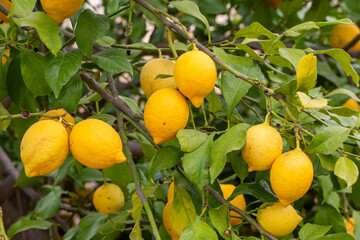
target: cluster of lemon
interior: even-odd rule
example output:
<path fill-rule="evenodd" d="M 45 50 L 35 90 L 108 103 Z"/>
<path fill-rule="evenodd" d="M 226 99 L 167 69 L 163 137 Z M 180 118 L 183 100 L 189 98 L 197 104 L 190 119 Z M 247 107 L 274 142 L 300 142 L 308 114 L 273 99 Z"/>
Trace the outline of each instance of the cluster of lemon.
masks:
<path fill-rule="evenodd" d="M 158 144 L 175 138 L 177 132 L 185 127 L 188 121 L 189 113 L 189 106 L 184 96 L 188 98 L 195 107 L 199 107 L 207 95 L 211 92 L 215 85 L 217 76 L 217 72 L 215 64 L 211 58 L 203 52 L 196 49 L 182 54 L 175 63 L 170 60 L 161 58 L 151 60 L 146 63 L 141 71 L 140 76 L 141 86 L 145 94 L 149 97 L 144 110 L 144 117 L 145 125 L 152 136 L 156 144 Z"/>

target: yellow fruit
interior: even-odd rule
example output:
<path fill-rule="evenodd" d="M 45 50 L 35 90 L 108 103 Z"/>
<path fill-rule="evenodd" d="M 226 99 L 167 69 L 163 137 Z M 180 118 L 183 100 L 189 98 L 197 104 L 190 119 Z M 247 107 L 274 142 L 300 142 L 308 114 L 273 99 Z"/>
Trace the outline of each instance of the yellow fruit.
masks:
<path fill-rule="evenodd" d="M 301 149 L 296 149 L 285 153 L 279 156 L 275 161 L 272 166 L 270 174 L 270 179 L 271 185 L 275 193 L 278 197 L 280 201 L 283 206 L 287 206 L 293 202 L 297 200 L 306 194 L 311 185 L 313 178 L 313 166 L 311 161 L 308 157 Z"/>
<path fill-rule="evenodd" d="M 359 34 L 360 34 L 360 30 L 358 26 L 355 24 L 337 24 L 333 29 L 330 38 L 330 43 L 332 48 L 342 48 Z M 353 46 L 348 50 L 356 51 L 360 51 L 360 41 L 359 41 Z"/>
<path fill-rule="evenodd" d="M 345 228 L 346 228 L 346 232 L 351 235 L 354 236 L 355 224 L 354 220 L 352 217 L 348 219 L 344 218 Z"/>
<path fill-rule="evenodd" d="M 283 0 L 266 0 L 266 1 L 273 9 L 277 9 L 280 5 L 282 1 Z"/>
<path fill-rule="evenodd" d="M 359 106 L 358 102 L 353 99 L 354 98 L 350 98 L 341 106 L 346 107 L 347 107 L 357 111 L 359 111 Z"/>
<path fill-rule="evenodd" d="M 168 201 L 169 201 L 173 200 L 174 196 L 174 182 L 170 182 L 172 183 L 169 185 L 167 196 Z"/>
<path fill-rule="evenodd" d="M 156 91 L 163 88 L 171 88 L 176 89 L 177 87 L 175 82 L 174 77 L 162 78 L 156 78 L 159 74 L 166 75 L 174 75 L 174 67 L 175 63 L 170 60 L 162 58 L 157 59 L 153 59 L 147 62 L 143 67 L 140 74 L 140 80 L 141 86 L 145 94 L 149 97 Z"/>
<path fill-rule="evenodd" d="M 82 5 L 84 1 L 85 0 L 41 0 L 41 3 L 43 8 L 47 14 L 49 16 L 54 19 L 57 24 L 60 24 L 63 20 L 72 16 L 79 10 Z"/>
<path fill-rule="evenodd" d="M 62 115 L 66 114 L 63 118 L 67 123 L 73 127 L 75 124 L 75 122 L 71 115 L 68 113 L 63 109 L 58 109 L 54 110 L 51 110 L 45 113 L 48 114 L 56 116 L 64 116 Z M 39 120 L 39 121 L 44 120 L 51 120 L 58 121 L 58 118 L 54 118 L 52 119 L 48 117 L 41 117 Z M 68 127 L 63 123 L 62 123 L 69 135 L 70 137 L 71 129 Z"/>
<path fill-rule="evenodd" d="M 248 163 L 249 167 L 248 171 L 263 171 L 269 169 L 275 160 L 282 152 L 283 148 L 283 144 L 281 136 L 277 130 L 266 123 L 255 125 L 248 129 L 245 144 L 242 150 L 242 155 L 245 161 Z"/>
<path fill-rule="evenodd" d="M 10 12 L 11 6 L 12 8 L 12 3 L 8 0 L 0 0 L 0 4 L 4 5 Z M 0 20 L 3 20 L 3 23 L 9 23 L 9 20 L 4 13 L 0 12 Z"/>
<path fill-rule="evenodd" d="M 170 223 L 170 210 L 172 202 L 172 200 L 168 200 L 168 201 L 165 206 L 163 212 L 163 223 L 167 232 L 171 236 L 172 240 L 179 240 L 180 236 L 174 229 Z"/>
<path fill-rule="evenodd" d="M 10 55 L 10 50 L 9 50 L 5 52 L 3 57 L 2 58 L 2 65 L 4 65 L 5 64 L 7 60 L 5 56 L 5 55 L 8 56 Z"/>
<path fill-rule="evenodd" d="M 192 50 L 181 55 L 175 63 L 174 74 L 175 81 L 181 93 L 190 99 L 190 100 L 195 107 L 199 107 L 206 96 L 211 92 L 215 85 L 217 77 L 217 72 L 216 67 L 214 62 L 208 55 L 201 51 L 197 50 Z"/>
<path fill-rule="evenodd" d="M 114 129 L 108 124 L 100 120 L 94 119 L 87 119 L 80 122 L 73 127 L 70 136 L 70 148 L 73 155 L 79 162 L 88 167 L 98 169 L 107 168 L 117 163 L 127 161 L 122 151 L 122 143 L 120 137 Z"/>
<path fill-rule="evenodd" d="M 244 196 L 242 195 L 243 194 L 239 195 L 229 202 L 233 205 L 239 208 L 240 209 L 245 210 L 246 208 L 246 204 Z M 236 187 L 234 185 L 230 184 L 220 184 L 221 189 L 223 193 L 223 196 L 225 200 L 229 198 Z M 232 211 L 230 211 L 230 215 L 233 216 L 237 216 L 235 217 L 230 217 L 230 222 L 232 226 L 240 224 L 243 220 L 236 217 L 240 217 L 242 216 L 237 213 Z"/>
<path fill-rule="evenodd" d="M 189 114 L 189 108 L 188 104 L 186 100 L 181 93 L 176 90 L 168 88 L 164 88 L 157 91 L 151 95 L 146 104 L 144 111 L 144 117 L 145 125 L 148 130 L 152 136 L 156 144 L 158 144 L 172 139 L 176 137 L 178 130 L 185 128 L 188 120 Z"/>
<path fill-rule="evenodd" d="M 120 187 L 119 187 L 115 184 L 110 183 L 110 184 L 106 183 L 95 190 L 93 198 L 93 204 L 97 212 L 107 215 L 110 213 L 114 212 L 118 212 L 124 206 L 125 200 L 124 195 Z"/>
<path fill-rule="evenodd" d="M 26 176 L 31 177 L 43 175 L 53 172 L 62 165 L 68 154 L 69 150 L 68 135 L 64 127 L 58 122 L 50 120 L 45 120 L 34 123 L 26 132 L 21 142 L 21 159 L 24 165 Z"/>
<path fill-rule="evenodd" d="M 295 227 L 304 219 L 298 215 L 295 209 L 290 205 L 284 208 L 280 202 L 276 202 L 272 205 L 258 211 L 257 216 L 257 220 L 260 226 L 262 226 L 265 230 L 271 234 L 276 237 L 282 237 L 287 235 L 294 231 Z"/>

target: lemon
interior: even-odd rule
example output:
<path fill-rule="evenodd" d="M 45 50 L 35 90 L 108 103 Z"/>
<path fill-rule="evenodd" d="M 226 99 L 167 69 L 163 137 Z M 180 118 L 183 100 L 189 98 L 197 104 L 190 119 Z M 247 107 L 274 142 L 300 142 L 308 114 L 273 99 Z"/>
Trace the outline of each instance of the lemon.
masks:
<path fill-rule="evenodd" d="M 282 1 L 283 0 L 266 0 L 266 1 L 273 9 L 277 9 L 280 5 Z"/>
<path fill-rule="evenodd" d="M 295 209 L 290 205 L 286 207 L 282 206 L 282 204 L 278 202 L 273 203 L 273 205 L 267 207 L 258 211 L 257 216 L 257 220 L 260 226 L 262 226 L 265 230 L 271 234 L 276 237 L 282 237 L 287 235 L 294 231 L 295 227 L 304 219 L 298 215 Z"/>
<path fill-rule="evenodd" d="M 51 110 L 45 113 L 48 114 L 56 116 L 64 116 L 62 117 L 70 126 L 74 126 L 75 124 L 75 122 L 71 115 L 68 113 L 63 109 L 58 109 L 54 110 Z M 41 117 L 39 120 L 39 121 L 44 120 L 51 120 L 58 121 L 58 118 L 54 118 L 52 119 L 48 117 Z M 63 123 L 62 123 L 69 135 L 70 137 L 71 129 L 68 127 Z M 62 115 L 66 114 L 65 115 L 65 116 Z"/>
<path fill-rule="evenodd" d="M 9 50 L 5 52 L 3 57 L 2 58 L 2 65 L 4 65 L 7 61 L 7 57 L 6 59 L 5 55 L 8 56 L 10 55 L 10 51 Z"/>
<path fill-rule="evenodd" d="M 181 93 L 189 99 L 195 107 L 199 107 L 206 96 L 211 92 L 215 85 L 217 77 L 217 72 L 216 67 L 214 62 L 208 55 L 201 51 L 197 50 L 192 50 L 181 55 L 175 63 L 174 74 L 175 81 Z"/>
<path fill-rule="evenodd" d="M 243 194 L 239 195 L 229 202 L 233 205 L 242 210 L 245 210 L 246 208 L 246 204 L 244 196 L 242 195 Z M 228 199 L 229 198 L 236 187 L 234 185 L 230 184 L 220 184 L 221 190 L 222 190 L 224 199 Z M 232 226 L 240 224 L 243 220 L 236 217 L 240 217 L 242 216 L 233 211 L 230 211 L 230 215 L 233 216 L 237 216 L 235 217 L 230 217 L 230 222 Z"/>
<path fill-rule="evenodd" d="M 337 24 L 333 29 L 330 38 L 330 43 L 332 48 L 342 48 L 359 34 L 360 34 L 360 30 L 358 26 L 355 24 Z M 348 50 L 356 51 L 360 51 L 360 41 L 359 41 L 353 46 Z"/>
<path fill-rule="evenodd" d="M 93 200 L 93 204 L 97 212 L 107 215 L 110 213 L 114 212 L 118 212 L 124 206 L 125 200 L 124 195 L 120 187 L 115 184 L 110 183 L 106 183 L 96 189 L 94 193 Z"/>
<path fill-rule="evenodd" d="M 174 196 L 174 182 L 170 182 L 172 183 L 169 185 L 167 196 L 168 201 L 173 200 Z"/>
<path fill-rule="evenodd" d="M 70 148 L 73 155 L 79 162 L 88 167 L 97 169 L 101 169 L 109 167 L 117 163 L 127 161 L 122 151 L 122 143 L 120 137 L 114 129 L 109 124 L 97 119 L 86 119 L 76 124 L 73 128 L 70 135 Z"/>
<path fill-rule="evenodd" d="M 353 99 L 354 98 L 350 98 L 341 106 L 346 107 L 347 107 L 357 111 L 359 111 L 359 106 L 358 102 Z"/>
<path fill-rule="evenodd" d="M 26 176 L 31 177 L 43 175 L 53 172 L 62 165 L 68 154 L 69 150 L 68 135 L 64 127 L 58 122 L 50 120 L 43 120 L 35 123 L 27 130 L 22 139 L 21 144 L 21 159 L 24 165 Z"/>
<path fill-rule="evenodd" d="M 347 233 L 353 236 L 354 236 L 355 224 L 354 220 L 352 217 L 348 219 L 344 218 L 344 222 L 346 230 Z"/>
<path fill-rule="evenodd" d="M 12 8 L 12 3 L 8 0 L 0 0 L 0 4 L 4 5 L 10 12 L 11 6 Z M 9 19 L 7 17 L 4 13 L 0 12 L 0 20 L 3 20 L 3 23 L 9 23 Z M 3 63 L 4 65 L 4 62 Z"/>
<path fill-rule="evenodd" d="M 163 211 L 163 223 L 167 232 L 171 236 L 172 240 L 179 240 L 180 236 L 174 229 L 171 224 L 170 221 L 170 210 L 172 202 L 172 199 L 166 203 L 166 204 Z"/>
<path fill-rule="evenodd" d="M 280 201 L 283 206 L 287 206 L 291 203 L 297 200 L 306 194 L 311 185 L 313 178 L 313 167 L 312 163 L 306 154 L 300 149 L 297 149 L 290 151 L 283 154 L 278 157 L 273 164 L 270 173 L 270 179 L 271 185 L 275 193 L 278 197 Z"/>
<path fill-rule="evenodd" d="M 154 142 L 157 144 L 170 140 L 176 137 L 176 133 L 181 129 L 185 128 L 188 120 L 189 114 L 189 108 L 188 104 L 186 100 L 182 94 L 176 90 L 168 88 L 164 88 L 157 91 L 151 95 L 147 102 L 145 106 L 144 113 L 144 117 L 145 125 L 148 130 L 153 138 Z"/>
<path fill-rule="evenodd" d="M 263 171 L 269 169 L 275 160 L 282 152 L 283 148 L 283 144 L 281 136 L 278 131 L 267 123 L 264 123 L 253 126 L 248 129 L 245 144 L 242 150 L 242 155 L 245 161 L 248 163 L 249 167 L 248 171 Z"/>
<path fill-rule="evenodd" d="M 60 24 L 63 20 L 72 16 L 79 10 L 82 5 L 84 1 L 85 0 L 41 0 L 41 4 L 43 8 L 49 17 L 53 18 L 57 24 Z"/>
<path fill-rule="evenodd" d="M 175 82 L 174 77 L 161 78 L 157 78 L 160 74 L 165 75 L 174 75 L 174 67 L 175 63 L 170 60 L 162 58 L 157 59 L 153 59 L 147 62 L 143 67 L 140 73 L 140 83 L 143 90 L 145 94 L 149 97 L 156 91 L 163 88 L 171 88 L 176 89 L 177 87 Z"/>

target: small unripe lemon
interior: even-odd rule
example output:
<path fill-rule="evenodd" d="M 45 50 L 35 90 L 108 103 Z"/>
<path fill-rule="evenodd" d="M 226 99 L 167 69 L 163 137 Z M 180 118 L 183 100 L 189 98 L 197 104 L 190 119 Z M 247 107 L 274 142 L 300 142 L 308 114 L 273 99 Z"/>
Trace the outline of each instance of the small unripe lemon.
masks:
<path fill-rule="evenodd" d="M 169 199 L 165 206 L 163 212 L 163 223 L 167 232 L 171 236 L 172 240 L 179 240 L 180 236 L 174 229 L 171 224 L 170 221 L 170 210 L 172 202 L 172 198 L 170 201 Z"/>
<path fill-rule="evenodd" d="M 71 115 L 65 111 L 66 110 L 59 108 L 61 109 L 51 110 L 45 113 L 48 114 L 56 116 L 62 116 L 64 117 L 63 118 L 67 123 L 73 127 L 75 124 L 75 122 Z M 58 121 L 57 117 L 52 119 L 48 117 L 41 117 L 39 120 L 39 121 L 44 120 L 51 120 Z M 68 127 L 63 123 L 62 123 L 69 135 L 70 137 L 71 129 Z M 66 115 L 64 116 L 62 115 Z"/>
<path fill-rule="evenodd" d="M 245 161 L 248 163 L 249 167 L 248 171 L 263 171 L 269 169 L 277 157 L 281 155 L 283 149 L 283 145 L 282 138 L 278 131 L 266 123 L 253 126 L 248 129 L 245 144 L 242 150 L 242 155 Z"/>
<path fill-rule="evenodd" d="M 98 188 L 94 193 L 93 199 L 93 203 L 96 210 L 100 213 L 107 215 L 110 213 L 114 212 L 118 212 L 124 206 L 125 200 L 124 195 L 120 187 L 119 187 L 115 184 L 110 183 L 110 184 L 106 183 Z"/>
<path fill-rule="evenodd" d="M 359 106 L 358 102 L 353 99 L 354 98 L 350 98 L 341 106 L 346 107 L 347 107 L 357 111 L 359 111 Z"/>
<path fill-rule="evenodd" d="M 294 231 L 295 227 L 304 219 L 298 215 L 295 209 L 290 205 L 283 207 L 281 203 L 276 202 L 272 205 L 258 211 L 257 216 L 257 220 L 260 226 L 264 228 L 268 232 L 276 237 L 282 237 L 287 235 Z"/>
<path fill-rule="evenodd" d="M 301 149 L 296 149 L 291 151 L 284 153 L 277 158 L 274 162 L 271 168 L 270 175 L 270 179 L 271 185 L 275 193 L 279 197 L 280 202 L 283 206 L 287 206 L 293 202 L 301 198 L 309 189 L 311 185 L 313 178 L 313 165 L 311 161 L 308 157 Z"/>
<path fill-rule="evenodd" d="M 49 17 L 53 18 L 57 24 L 60 24 L 63 20 L 72 16 L 79 10 L 82 5 L 84 1 L 85 0 L 41 0 L 41 4 L 43 8 Z"/>
<path fill-rule="evenodd" d="M 330 38 L 331 47 L 334 48 L 342 48 L 352 40 L 359 34 L 360 34 L 360 30 L 358 26 L 355 24 L 337 24 L 333 29 Z M 360 51 L 360 41 L 359 41 L 353 46 L 348 50 L 356 51 Z"/>
<path fill-rule="evenodd" d="M 239 195 L 229 202 L 231 204 L 237 207 L 242 210 L 245 210 L 246 208 L 246 204 L 244 196 L 242 195 L 243 194 Z M 224 199 L 228 199 L 229 198 L 236 187 L 234 185 L 230 184 L 220 184 L 221 190 L 222 190 Z M 230 222 L 232 226 L 240 224 L 243 220 L 236 217 L 241 217 L 241 215 L 233 211 L 230 211 L 230 215 L 233 216 L 237 216 L 235 217 L 230 217 Z"/>

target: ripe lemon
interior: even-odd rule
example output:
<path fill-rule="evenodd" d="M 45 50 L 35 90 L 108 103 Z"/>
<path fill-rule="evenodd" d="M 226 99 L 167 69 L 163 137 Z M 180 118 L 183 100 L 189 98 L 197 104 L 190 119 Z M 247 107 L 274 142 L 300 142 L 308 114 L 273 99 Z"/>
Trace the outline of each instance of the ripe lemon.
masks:
<path fill-rule="evenodd" d="M 275 161 L 272 166 L 270 174 L 270 179 L 271 185 L 275 193 L 278 197 L 280 201 L 283 206 L 287 206 L 291 203 L 297 200 L 306 194 L 311 185 L 313 178 L 313 165 L 311 161 L 305 153 L 300 149 L 296 149 L 285 153 L 279 156 Z"/>
<path fill-rule="evenodd" d="M 344 218 L 344 222 L 346 230 L 347 233 L 353 236 L 354 236 L 355 224 L 354 220 L 352 217 L 348 219 Z"/>
<path fill-rule="evenodd" d="M 179 240 L 180 236 L 174 229 L 171 224 L 170 221 L 170 210 L 172 202 L 172 198 L 170 201 L 169 199 L 165 206 L 163 212 L 163 223 L 167 232 L 171 236 L 172 240 Z"/>
<path fill-rule="evenodd" d="M 10 50 L 9 50 L 5 52 L 3 57 L 2 58 L 2 65 L 4 65 L 5 64 L 7 60 L 5 56 L 5 55 L 8 56 L 10 55 Z"/>
<path fill-rule="evenodd" d="M 168 88 L 164 88 L 157 91 L 151 95 L 146 104 L 144 111 L 144 117 L 145 125 L 148 130 L 152 136 L 156 144 L 158 144 L 172 139 L 176 137 L 177 130 L 183 129 L 186 125 L 188 120 L 189 114 L 189 108 L 188 104 L 186 100 L 182 94 L 176 90 Z"/>
<path fill-rule="evenodd" d="M 170 182 L 172 183 L 169 185 L 167 196 L 168 201 L 173 200 L 174 196 L 174 182 Z"/>
<path fill-rule="evenodd" d="M 21 159 L 24 165 L 26 176 L 31 177 L 43 175 L 53 172 L 62 165 L 68 154 L 69 150 L 68 135 L 64 127 L 58 122 L 50 120 L 45 120 L 34 123 L 25 133 L 21 142 Z"/>
<path fill-rule="evenodd" d="M 266 0 L 266 1 L 273 9 L 277 9 L 280 5 L 282 1 L 283 0 Z"/>
<path fill-rule="evenodd" d="M 359 106 L 358 102 L 353 99 L 354 98 L 350 98 L 341 106 L 346 107 L 347 107 L 357 111 L 359 111 Z"/>
<path fill-rule="evenodd" d="M 4 5 L 10 12 L 12 5 L 12 4 L 9 0 L 0 0 L 0 4 Z M 0 20 L 3 20 L 3 23 L 9 23 L 9 20 L 4 13 L 0 12 Z"/>
<path fill-rule="evenodd" d="M 330 38 L 330 43 L 332 48 L 342 48 L 359 34 L 360 34 L 360 30 L 358 26 L 355 24 L 337 24 L 333 29 Z M 360 41 L 359 41 L 353 46 L 348 50 L 356 51 L 360 51 Z"/>
<path fill-rule="evenodd" d="M 280 202 L 276 202 L 272 205 L 258 211 L 257 216 L 257 220 L 260 226 L 262 226 L 265 230 L 271 234 L 276 237 L 282 237 L 287 235 L 294 231 L 295 227 L 304 219 L 298 215 L 295 209 L 290 205 L 284 208 Z"/>
<path fill-rule="evenodd" d="M 54 19 L 57 24 L 60 24 L 63 20 L 72 16 L 79 10 L 82 5 L 84 1 L 85 0 L 41 0 L 41 3 L 43 8 L 47 14 L 49 16 Z"/>
<path fill-rule="evenodd" d="M 45 113 L 48 114 L 56 116 L 64 116 L 62 115 L 66 114 L 63 118 L 69 125 L 74 126 L 75 124 L 75 122 L 71 115 L 68 113 L 63 109 L 57 109 L 55 110 L 51 110 Z M 47 117 L 41 117 L 39 120 L 39 121 L 44 120 L 51 120 L 58 121 L 58 119 L 56 118 L 52 118 L 54 119 Z M 71 129 L 68 127 L 63 123 L 62 123 L 69 135 L 70 137 Z"/>
<path fill-rule="evenodd" d="M 122 143 L 120 137 L 114 129 L 108 124 L 100 120 L 94 119 L 86 119 L 76 124 L 73 128 L 70 135 L 70 148 L 73 155 L 79 162 L 88 167 L 98 169 L 107 168 L 117 163 L 127 161 L 122 151 Z"/>
<path fill-rule="evenodd" d="M 118 212 L 124 206 L 125 200 L 124 195 L 120 187 L 119 188 L 116 184 L 108 183 L 103 184 L 103 185 L 96 189 L 94 193 L 93 200 L 93 204 L 97 212 L 107 215 L 110 213 L 114 212 Z"/>
<path fill-rule="evenodd" d="M 239 208 L 240 209 L 245 210 L 246 208 L 246 204 L 244 196 L 242 195 L 243 194 L 239 195 L 229 202 L 233 205 Z M 220 184 L 221 190 L 222 190 L 224 199 L 228 199 L 229 198 L 236 187 L 234 185 L 230 184 Z M 230 215 L 233 216 L 237 216 L 235 217 L 230 217 L 230 222 L 232 226 L 240 224 L 243 220 L 236 217 L 240 217 L 242 216 L 237 213 L 232 211 L 230 211 Z"/>
<path fill-rule="evenodd" d="M 140 74 L 140 83 L 143 90 L 145 94 L 149 97 L 156 91 L 163 88 L 172 88 L 176 90 L 177 86 L 175 82 L 174 77 L 161 78 L 157 78 L 159 74 L 166 75 L 174 75 L 174 67 L 175 63 L 170 60 L 162 58 L 154 59 L 147 62 L 143 67 Z"/>
<path fill-rule="evenodd" d="M 249 167 L 248 171 L 263 171 L 269 169 L 275 160 L 282 152 L 283 148 L 283 144 L 281 136 L 278 131 L 267 123 L 256 125 L 248 129 L 245 144 L 242 150 L 242 155 L 245 161 L 248 163 Z"/>
<path fill-rule="evenodd" d="M 181 93 L 190 99 L 190 100 L 195 107 L 199 107 L 206 96 L 211 92 L 215 85 L 217 77 L 217 72 L 216 67 L 214 62 L 208 55 L 201 51 L 197 50 L 192 50 L 181 55 L 175 63 L 174 74 L 175 81 Z"/>

